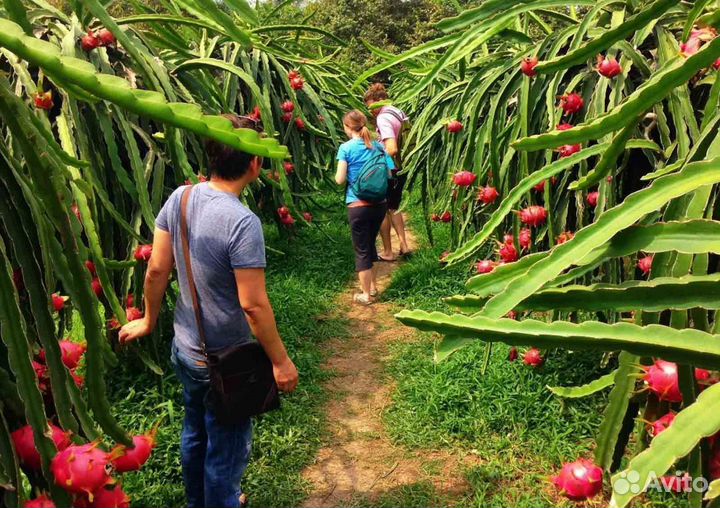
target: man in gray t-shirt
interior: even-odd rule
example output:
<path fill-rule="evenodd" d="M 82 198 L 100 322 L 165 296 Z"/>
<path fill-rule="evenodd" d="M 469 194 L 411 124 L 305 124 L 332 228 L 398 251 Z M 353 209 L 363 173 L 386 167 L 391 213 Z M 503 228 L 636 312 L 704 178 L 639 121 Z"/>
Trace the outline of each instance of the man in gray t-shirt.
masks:
<path fill-rule="evenodd" d="M 273 365 L 274 376 L 280 390 L 291 393 L 298 384 L 298 373 L 280 338 L 265 286 L 265 248 L 260 220 L 240 202 L 239 197 L 247 186 L 259 177 L 263 160 L 209 140 L 206 147 L 210 164 L 210 181 L 194 186 L 188 204 L 187 215 L 190 258 L 202 313 L 202 324 L 206 337 L 207 350 L 213 352 L 249 341 L 253 334 L 265 350 Z M 155 327 L 171 272 L 176 264 L 180 293 L 175 308 L 172 362 L 184 389 L 185 416 L 181 441 L 181 459 L 188 507 L 240 508 L 248 502 L 241 488 L 241 479 L 249 461 L 252 436 L 251 419 L 236 425 L 222 425 L 217 421 L 213 409 L 204 403 L 209 387 L 208 363 L 202 352 L 195 315 L 187 279 L 180 228 L 180 207 L 185 185 L 172 194 L 157 217 L 152 252 L 147 268 L 144 287 L 145 318 L 128 323 L 120 331 L 121 344 L 150 334 Z M 257 119 L 224 114 L 238 128 L 262 130 Z"/>
<path fill-rule="evenodd" d="M 211 181 L 195 185 L 189 200 L 187 212 L 189 242 L 192 250 L 193 272 L 202 309 L 203 326 L 205 331 L 208 352 L 213 352 L 251 340 L 251 331 L 238 296 L 238 290 L 233 271 L 239 269 L 266 268 L 265 251 L 262 227 L 259 218 L 243 205 L 235 194 L 213 189 Z M 181 289 L 174 316 L 175 345 L 177 349 L 194 360 L 201 361 L 205 359 L 201 351 L 195 315 L 188 286 L 185 263 L 182 253 L 182 241 L 180 231 L 180 205 L 182 194 L 188 186 L 184 186 L 174 191 L 156 218 L 156 228 L 170 233 L 176 260 L 178 282 Z"/>

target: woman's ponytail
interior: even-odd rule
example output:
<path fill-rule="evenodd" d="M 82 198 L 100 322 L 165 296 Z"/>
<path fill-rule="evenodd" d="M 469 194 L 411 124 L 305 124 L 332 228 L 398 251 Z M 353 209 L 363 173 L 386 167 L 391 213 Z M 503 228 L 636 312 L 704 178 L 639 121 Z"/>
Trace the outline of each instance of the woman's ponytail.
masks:
<path fill-rule="evenodd" d="M 363 126 L 360 132 L 360 134 L 365 144 L 365 145 L 368 149 L 372 149 L 374 148 L 372 143 L 371 134 L 367 126 Z"/>
<path fill-rule="evenodd" d="M 373 149 L 372 138 L 371 134 L 367 126 L 367 118 L 360 110 L 352 110 L 343 117 L 343 121 L 344 125 L 354 132 L 356 132 L 360 135 L 368 149 Z"/>

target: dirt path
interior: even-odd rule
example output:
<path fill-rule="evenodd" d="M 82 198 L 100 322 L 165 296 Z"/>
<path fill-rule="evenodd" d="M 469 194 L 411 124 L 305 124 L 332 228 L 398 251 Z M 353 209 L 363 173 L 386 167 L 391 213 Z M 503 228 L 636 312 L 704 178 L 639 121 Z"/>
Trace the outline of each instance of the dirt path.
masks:
<path fill-rule="evenodd" d="M 352 294 L 358 291 L 356 282 L 339 298 L 337 311 L 349 320 L 350 337 L 329 341 L 328 346 L 331 352 L 325 367 L 334 374 L 327 383 L 328 401 L 325 408 L 328 424 L 328 436 L 314 463 L 304 471 L 304 476 L 314 487 L 304 507 L 332 507 L 347 506 L 360 499 L 373 499 L 393 489 L 422 481 L 432 481 L 439 492 L 462 491 L 465 487 L 460 474 L 455 474 L 464 459 L 444 452 L 411 452 L 391 444 L 383 425 L 382 416 L 390 401 L 393 387 L 382 370 L 389 356 L 388 343 L 412 339 L 414 330 L 402 326 L 392 315 L 397 311 L 391 303 L 377 303 L 367 308 L 352 304 Z M 387 286 L 398 263 L 379 263 L 378 285 L 381 292 Z M 417 247 L 411 234 L 408 240 L 412 249 Z M 398 245 L 397 239 L 393 237 L 393 245 Z"/>

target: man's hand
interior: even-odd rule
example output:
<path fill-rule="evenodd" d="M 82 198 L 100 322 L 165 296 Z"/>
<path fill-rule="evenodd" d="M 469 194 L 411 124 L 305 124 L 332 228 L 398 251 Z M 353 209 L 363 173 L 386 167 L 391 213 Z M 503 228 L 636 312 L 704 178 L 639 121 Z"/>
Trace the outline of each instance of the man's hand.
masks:
<path fill-rule="evenodd" d="M 279 389 L 284 392 L 289 393 L 293 392 L 297 386 L 299 378 L 298 372 L 294 364 L 290 358 L 286 357 L 285 361 L 277 365 L 273 365 L 273 371 L 275 379 Z"/>
<path fill-rule="evenodd" d="M 119 340 L 120 344 L 123 344 L 134 341 L 142 337 L 149 335 L 153 331 L 153 327 L 147 317 L 141 319 L 135 320 L 128 323 L 121 328 L 119 334 Z"/>

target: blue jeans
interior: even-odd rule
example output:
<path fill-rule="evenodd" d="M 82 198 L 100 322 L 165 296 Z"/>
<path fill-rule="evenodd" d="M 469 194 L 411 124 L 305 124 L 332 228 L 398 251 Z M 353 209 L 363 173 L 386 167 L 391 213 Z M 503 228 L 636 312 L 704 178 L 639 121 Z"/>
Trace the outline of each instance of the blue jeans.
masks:
<path fill-rule="evenodd" d="M 181 443 L 181 458 L 184 481 L 189 508 L 236 508 L 240 507 L 241 480 L 249 462 L 252 440 L 252 423 L 250 419 L 238 425 L 226 426 L 218 423 L 212 410 L 206 406 L 205 399 L 209 389 L 208 368 L 199 365 L 176 347 L 173 342 L 171 359 L 178 377 L 184 388 L 185 415 Z"/>

